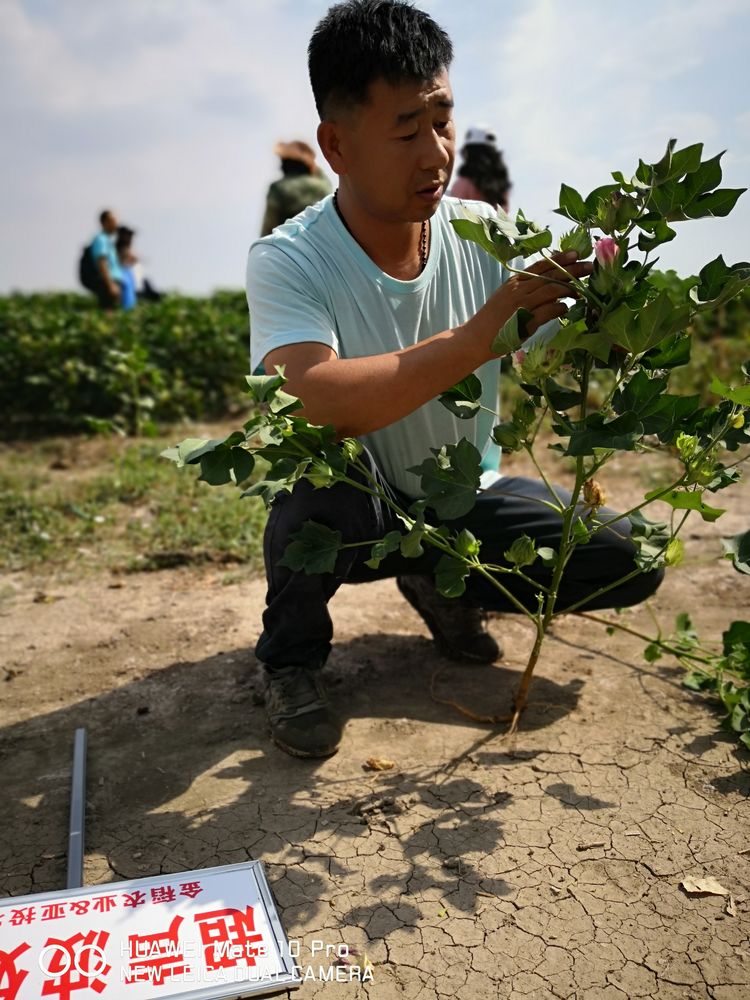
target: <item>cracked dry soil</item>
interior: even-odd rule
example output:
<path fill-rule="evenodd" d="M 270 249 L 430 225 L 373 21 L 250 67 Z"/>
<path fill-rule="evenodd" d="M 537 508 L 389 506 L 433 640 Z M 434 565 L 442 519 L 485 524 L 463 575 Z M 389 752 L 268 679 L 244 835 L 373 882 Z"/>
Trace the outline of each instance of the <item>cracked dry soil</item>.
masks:
<path fill-rule="evenodd" d="M 216 571 L 178 570 L 145 575 L 88 577 L 76 582 L 15 576 L 0 581 L 11 595 L 0 606 L 4 674 L 0 727 L 3 833 L 0 848 L 0 892 L 10 896 L 64 886 L 70 753 L 74 728 L 85 724 L 89 734 L 86 882 L 93 883 L 262 859 L 289 936 L 301 942 L 300 965 L 307 965 L 313 940 L 355 948 L 372 962 L 371 983 L 306 982 L 298 995 L 307 998 L 457 998 L 733 1000 L 750 997 L 750 855 L 747 757 L 717 727 L 717 715 L 680 686 L 681 670 L 669 661 L 646 664 L 638 641 L 573 617 L 561 618 L 542 655 L 521 730 L 510 743 L 499 729 L 472 722 L 431 697 L 429 682 L 437 669 L 436 692 L 482 713 L 507 712 L 532 639 L 529 626 L 515 617 L 495 618 L 490 626 L 506 647 L 506 660 L 494 668 L 469 668 L 442 660 L 392 581 L 341 589 L 332 606 L 338 640 L 326 671 L 336 703 L 349 722 L 339 755 L 323 762 L 294 761 L 275 748 L 267 737 L 253 648 L 263 606 L 264 582 L 257 578 L 227 584 Z M 685 564 L 671 572 L 652 606 L 667 627 L 680 610 L 690 611 L 702 635 L 717 637 L 730 620 L 747 613 L 750 581 L 716 558 L 719 536 L 744 530 L 750 495 L 745 487 L 727 495 L 729 510 L 718 526 L 695 522 Z M 679 888 L 683 877 L 715 876 L 734 898 L 689 896 Z M 366 772 L 362 764 L 372 755 L 396 761 L 393 771 Z M 628 624 L 649 628 L 649 615 L 641 608 L 628 613 Z M 633 477 L 619 489 L 618 504 L 639 494 Z"/>

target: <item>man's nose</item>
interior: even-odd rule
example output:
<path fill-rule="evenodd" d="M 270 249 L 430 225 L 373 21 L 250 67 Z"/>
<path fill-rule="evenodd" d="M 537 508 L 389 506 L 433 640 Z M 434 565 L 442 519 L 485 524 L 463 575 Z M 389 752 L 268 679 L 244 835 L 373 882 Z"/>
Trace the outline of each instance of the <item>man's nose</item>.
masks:
<path fill-rule="evenodd" d="M 424 170 L 444 169 L 451 161 L 451 144 L 443 137 L 437 134 L 434 130 L 430 130 L 420 151 L 420 157 L 419 168 Z"/>

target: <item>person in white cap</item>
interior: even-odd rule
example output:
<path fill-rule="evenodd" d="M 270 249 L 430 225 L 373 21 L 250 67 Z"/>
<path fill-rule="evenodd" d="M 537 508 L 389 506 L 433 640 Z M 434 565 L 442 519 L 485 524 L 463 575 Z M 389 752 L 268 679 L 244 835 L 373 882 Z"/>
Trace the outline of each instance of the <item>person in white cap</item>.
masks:
<path fill-rule="evenodd" d="M 450 195 L 460 199 L 484 201 L 496 208 L 500 207 L 507 212 L 509 206 L 508 195 L 512 185 L 501 152 L 498 148 L 495 134 L 484 125 L 476 125 L 468 128 L 461 152 L 463 162 L 459 168 L 458 175 L 451 188 Z"/>

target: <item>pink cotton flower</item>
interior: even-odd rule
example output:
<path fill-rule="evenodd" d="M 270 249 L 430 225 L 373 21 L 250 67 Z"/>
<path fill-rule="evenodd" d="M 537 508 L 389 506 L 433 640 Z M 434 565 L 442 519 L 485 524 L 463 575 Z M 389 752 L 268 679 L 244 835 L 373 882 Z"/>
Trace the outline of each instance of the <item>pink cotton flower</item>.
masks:
<path fill-rule="evenodd" d="M 595 242 L 594 249 L 596 259 L 601 267 L 611 267 L 620 251 L 618 243 L 611 237 L 605 237 Z"/>
<path fill-rule="evenodd" d="M 523 364 L 527 353 L 523 350 L 517 350 L 513 355 L 514 362 L 519 366 Z"/>

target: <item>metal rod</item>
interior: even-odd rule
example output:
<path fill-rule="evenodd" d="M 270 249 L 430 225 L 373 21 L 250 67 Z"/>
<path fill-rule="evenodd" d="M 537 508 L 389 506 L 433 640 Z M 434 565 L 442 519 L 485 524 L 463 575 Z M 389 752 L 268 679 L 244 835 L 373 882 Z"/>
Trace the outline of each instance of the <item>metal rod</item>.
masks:
<path fill-rule="evenodd" d="M 84 844 L 87 733 L 84 727 L 75 730 L 70 808 L 70 817 L 68 849 L 67 888 L 76 888 L 83 886 L 83 866 Z"/>

